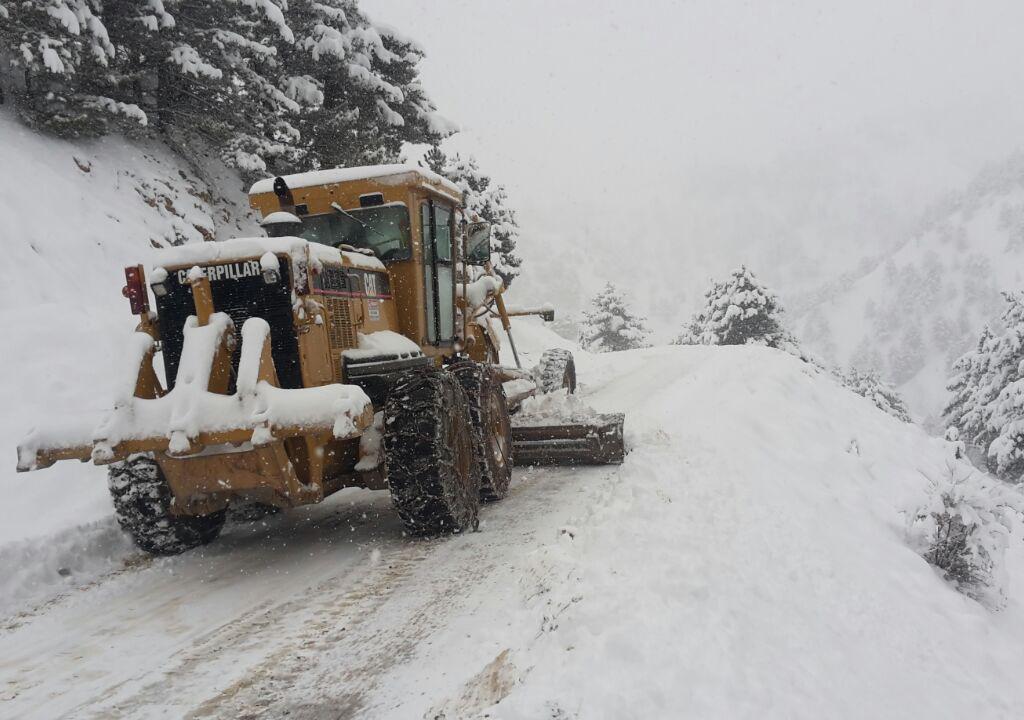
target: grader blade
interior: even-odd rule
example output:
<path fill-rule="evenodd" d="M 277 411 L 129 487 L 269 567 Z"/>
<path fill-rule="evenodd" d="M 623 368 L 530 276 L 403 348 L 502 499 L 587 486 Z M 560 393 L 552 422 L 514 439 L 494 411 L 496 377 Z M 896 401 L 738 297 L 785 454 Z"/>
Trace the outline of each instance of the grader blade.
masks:
<path fill-rule="evenodd" d="M 550 425 L 512 425 L 513 461 L 515 466 L 546 465 L 587 465 L 618 464 L 623 462 L 625 451 L 623 436 L 624 415 L 620 413 L 598 415 L 587 422 Z"/>

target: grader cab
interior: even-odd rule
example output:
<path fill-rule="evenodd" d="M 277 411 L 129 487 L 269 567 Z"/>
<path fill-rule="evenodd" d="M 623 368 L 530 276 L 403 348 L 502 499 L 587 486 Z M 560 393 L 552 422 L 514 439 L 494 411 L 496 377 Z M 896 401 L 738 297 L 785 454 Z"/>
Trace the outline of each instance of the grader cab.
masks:
<path fill-rule="evenodd" d="M 109 465 L 110 487 L 119 522 L 145 551 L 170 555 L 209 541 L 219 533 L 228 505 L 241 501 L 285 508 L 314 503 L 344 486 L 387 487 L 408 529 L 424 535 L 475 528 L 481 500 L 498 500 L 507 493 L 513 460 L 528 463 L 620 462 L 623 456 L 622 415 L 591 416 L 581 423 L 515 426 L 510 414 L 528 394 L 576 389 L 572 356 L 564 351 L 548 352 L 534 371 L 500 367 L 497 319 L 513 344 L 500 281 L 490 270 L 489 228 L 464 216 L 459 189 L 440 177 L 414 166 L 392 165 L 304 173 L 257 182 L 250 191 L 250 203 L 261 213 L 268 236 L 158 249 L 148 276 L 143 265 L 127 268 L 124 292 L 140 322 L 130 344 L 123 386 L 105 416 L 34 429 L 19 447 L 18 470 L 34 470 L 68 458 Z M 503 383 L 518 380 L 515 396 L 507 398 Z"/>

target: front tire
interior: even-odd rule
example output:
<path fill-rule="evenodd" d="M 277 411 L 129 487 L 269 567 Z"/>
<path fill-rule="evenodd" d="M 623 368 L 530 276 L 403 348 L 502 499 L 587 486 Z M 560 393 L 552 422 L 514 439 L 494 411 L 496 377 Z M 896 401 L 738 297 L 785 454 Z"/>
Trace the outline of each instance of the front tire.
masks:
<path fill-rule="evenodd" d="M 562 349 L 550 349 L 543 352 L 539 362 L 534 371 L 535 380 L 540 392 L 546 394 L 566 389 L 570 395 L 576 392 L 576 374 L 573 356 L 570 351 Z"/>
<path fill-rule="evenodd" d="M 487 502 L 500 500 L 507 495 L 512 473 L 512 447 L 511 424 L 504 390 L 501 383 L 490 366 L 462 360 L 450 366 L 450 371 L 459 381 L 467 396 L 473 427 L 475 431 L 481 478 L 480 489 L 481 500 Z"/>
<path fill-rule="evenodd" d="M 468 401 L 460 384 L 453 376 L 431 369 L 409 371 L 396 381 L 389 392 L 384 411 L 385 468 L 392 499 L 409 532 L 418 535 L 433 535 L 474 529 L 478 526 L 480 474 Z"/>
<path fill-rule="evenodd" d="M 108 473 L 108 483 L 115 510 L 115 516 L 121 528 L 131 536 L 138 547 L 147 553 L 160 556 L 175 555 L 210 542 L 218 536 L 223 526 L 226 514 L 224 510 L 203 516 L 175 515 L 171 513 L 173 494 L 157 462 L 148 455 L 135 455 L 124 461 L 111 464 Z"/>

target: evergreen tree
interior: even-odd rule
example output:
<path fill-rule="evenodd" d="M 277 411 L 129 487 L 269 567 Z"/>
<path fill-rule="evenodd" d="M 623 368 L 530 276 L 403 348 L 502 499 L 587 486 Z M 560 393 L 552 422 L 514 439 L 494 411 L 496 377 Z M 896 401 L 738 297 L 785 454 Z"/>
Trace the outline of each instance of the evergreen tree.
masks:
<path fill-rule="evenodd" d="M 32 2 L 5 2 L 0 28 L 0 74 L 26 123 L 64 135 L 92 135 L 130 128 L 160 133 L 186 156 L 213 148 L 245 175 L 258 176 L 302 167 L 315 168 L 395 161 L 403 142 L 436 143 L 455 129 L 437 115 L 418 80 L 418 65 L 423 52 L 395 31 L 369 22 L 354 0 L 238 0 L 218 2 L 203 0 L 36 0 Z"/>
<path fill-rule="evenodd" d="M 860 370 L 852 368 L 842 373 L 837 372 L 836 376 L 844 386 L 857 394 L 870 400 L 881 410 L 904 422 L 910 422 L 910 415 L 902 398 L 892 385 L 883 381 L 877 372 Z"/>
<path fill-rule="evenodd" d="M 954 396 L 945 411 L 949 424 L 957 428 L 965 441 L 986 448 L 988 469 L 1004 480 L 1020 483 L 1024 480 L 1024 293 L 1004 293 L 1007 306 L 1001 317 L 1002 331 L 997 332 L 985 327 L 976 349 L 959 359 L 954 367 L 955 373 L 948 387 Z"/>
<path fill-rule="evenodd" d="M 300 38 L 285 59 L 292 70 L 291 82 L 306 90 L 313 101 L 312 109 L 302 114 L 298 124 L 306 164 L 312 167 L 353 166 L 397 162 L 403 142 L 435 144 L 456 130 L 454 126 L 439 116 L 419 83 L 418 64 L 424 55 L 423 50 L 413 41 L 392 28 L 371 23 L 352 0 L 291 0 L 288 13 Z"/>
<path fill-rule="evenodd" d="M 795 350 L 795 341 L 782 325 L 782 308 L 776 296 L 758 281 L 752 272 L 742 265 L 732 272 L 725 281 L 714 283 L 706 293 L 704 307 L 698 311 L 676 341 L 676 344 L 731 345 L 758 344 L 789 351 Z"/>
<path fill-rule="evenodd" d="M 612 283 L 608 283 L 592 300 L 593 309 L 584 313 L 579 342 L 584 349 L 593 352 L 607 352 L 634 349 L 648 346 L 647 339 L 649 332 L 645 325 L 645 318 L 633 314 L 628 308 L 622 296 Z"/>
<path fill-rule="evenodd" d="M 985 326 L 974 349 L 961 357 L 953 365 L 953 375 L 947 387 L 953 396 L 944 411 L 944 416 L 958 432 L 958 436 L 974 444 L 987 446 L 992 439 L 986 431 L 986 421 L 981 411 L 993 398 L 993 388 L 986 384 L 986 398 L 980 398 L 983 377 L 987 374 L 989 354 L 993 340 L 993 335 L 989 327 Z"/>
<path fill-rule="evenodd" d="M 506 287 L 510 286 L 512 281 L 520 272 L 521 260 L 515 252 L 519 234 L 519 230 L 514 211 L 509 208 L 505 187 L 492 182 L 491 178 L 482 173 L 475 158 L 469 157 L 464 159 L 457 154 L 450 157 L 435 146 L 429 150 L 423 158 L 428 168 L 450 180 L 462 190 L 464 205 L 471 217 L 476 217 L 491 224 L 493 245 L 492 264 L 496 273 L 501 277 Z"/>
<path fill-rule="evenodd" d="M 298 159 L 293 143 L 299 138 L 292 122 L 304 107 L 287 93 L 287 73 L 279 59 L 282 48 L 295 43 L 295 36 L 284 15 L 285 0 L 210 3 L 203 0 L 147 0 L 146 6 L 151 14 L 140 17 L 126 10 L 118 16 L 117 37 L 123 38 L 125 55 L 129 58 L 130 86 L 148 89 L 142 104 L 157 122 L 158 127 L 189 151 L 193 145 L 215 147 L 227 163 L 239 169 L 248 178 L 265 175 L 275 160 L 288 167 Z M 123 7 L 129 0 L 118 0 Z"/>
<path fill-rule="evenodd" d="M 907 538 L 926 561 L 942 571 L 945 579 L 953 584 L 957 590 L 993 609 L 1000 609 L 1005 601 L 1005 553 L 1016 517 L 1024 511 L 1024 503 L 1018 491 L 981 473 L 959 472 L 953 464 L 945 477 L 931 478 L 927 501 L 907 513 Z"/>
<path fill-rule="evenodd" d="M 17 76 L 17 80 L 9 83 L 21 118 L 32 127 L 47 130 L 71 137 L 104 133 L 109 123 L 117 121 L 119 115 L 132 115 L 133 109 L 121 106 L 106 96 L 104 78 L 115 57 L 115 49 L 100 15 L 102 8 L 101 0 L 37 0 L 33 2 L 9 2 L 0 12 L 0 45 L 7 49 L 8 67 L 0 70 Z"/>

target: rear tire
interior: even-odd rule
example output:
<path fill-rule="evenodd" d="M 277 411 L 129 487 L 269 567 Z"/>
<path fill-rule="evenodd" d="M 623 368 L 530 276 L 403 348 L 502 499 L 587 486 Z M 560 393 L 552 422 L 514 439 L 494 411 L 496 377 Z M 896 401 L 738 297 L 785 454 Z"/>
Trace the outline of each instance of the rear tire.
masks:
<path fill-rule="evenodd" d="M 390 390 L 384 409 L 385 468 L 393 501 L 409 532 L 419 535 L 431 535 L 475 529 L 478 525 L 480 474 L 468 401 L 460 384 L 453 376 L 431 369 L 409 371 L 396 381 Z"/>
<path fill-rule="evenodd" d="M 573 356 L 570 351 L 562 349 L 549 349 L 543 353 L 534 371 L 534 377 L 540 392 L 546 394 L 555 392 L 566 388 L 569 394 L 573 394 L 576 389 L 576 374 Z"/>
<path fill-rule="evenodd" d="M 487 502 L 500 500 L 507 495 L 512 473 L 512 446 L 511 423 L 505 394 L 501 383 L 490 366 L 469 361 L 461 361 L 449 366 L 450 372 L 458 379 L 468 399 L 471 418 L 476 437 L 477 453 L 481 476 L 480 487 L 481 500 Z"/>
<path fill-rule="evenodd" d="M 131 536 L 138 547 L 148 553 L 161 556 L 175 555 L 210 542 L 218 536 L 223 526 L 226 514 L 224 510 L 203 516 L 185 516 L 171 514 L 173 494 L 157 462 L 148 455 L 134 455 L 124 461 L 111 464 L 108 473 L 108 482 L 115 510 L 115 516 L 121 528 Z"/>

